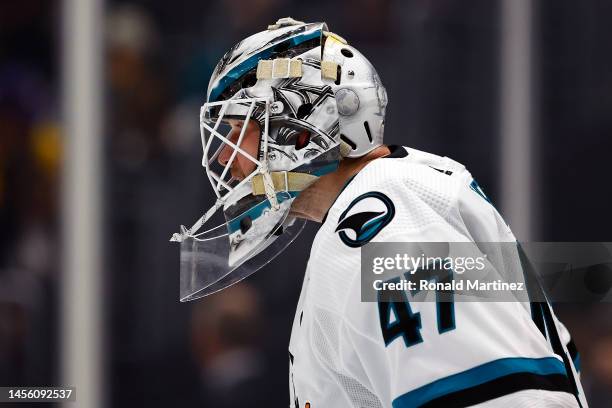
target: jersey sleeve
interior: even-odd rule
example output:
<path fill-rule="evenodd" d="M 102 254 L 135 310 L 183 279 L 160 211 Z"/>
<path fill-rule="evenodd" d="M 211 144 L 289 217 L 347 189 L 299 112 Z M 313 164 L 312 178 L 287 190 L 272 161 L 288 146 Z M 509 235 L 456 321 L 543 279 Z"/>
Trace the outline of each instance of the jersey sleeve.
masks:
<path fill-rule="evenodd" d="M 519 302 L 495 302 L 453 301 L 449 302 L 417 301 L 408 294 L 402 302 L 362 302 L 361 297 L 361 280 L 354 276 L 347 291 L 348 295 L 342 309 L 328 312 L 338 316 L 339 334 L 335 371 L 352 380 L 377 398 L 382 406 L 397 408 L 427 406 L 510 406 L 524 406 L 530 400 L 524 396 L 537 390 L 543 402 L 541 406 L 576 406 L 576 401 L 569 392 L 567 374 L 562 360 L 555 355 L 531 319 L 527 308 Z M 514 237 L 484 193 L 466 177 L 458 177 L 449 184 L 448 192 L 455 190 L 447 205 L 433 208 L 415 188 L 398 191 L 380 189 L 396 203 L 396 212 L 402 215 L 397 224 L 379 234 L 378 240 L 385 242 L 439 242 L 513 241 Z"/>

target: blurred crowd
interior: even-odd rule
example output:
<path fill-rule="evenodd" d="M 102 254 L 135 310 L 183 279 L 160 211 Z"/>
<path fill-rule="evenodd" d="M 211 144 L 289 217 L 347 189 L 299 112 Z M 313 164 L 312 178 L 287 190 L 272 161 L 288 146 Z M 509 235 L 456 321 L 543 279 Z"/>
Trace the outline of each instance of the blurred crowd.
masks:
<path fill-rule="evenodd" d="M 198 115 L 212 70 L 223 53 L 237 41 L 287 15 L 304 20 L 327 21 L 332 29 L 356 45 L 377 67 L 390 95 L 386 140 L 450 156 L 467 164 L 494 198 L 496 194 L 496 131 L 497 31 L 496 2 L 478 0 L 469 8 L 461 1 L 396 0 L 314 1 L 306 3 L 295 0 L 135 1 L 106 1 L 105 29 L 103 231 L 104 236 L 105 350 L 110 406 L 196 406 L 228 408 L 242 406 L 286 406 L 288 399 L 288 344 L 291 325 L 311 242 L 318 226 L 309 225 L 299 241 L 269 267 L 231 289 L 191 304 L 178 303 L 178 248 L 167 241 L 179 225 L 198 218 L 214 198 L 202 170 Z M 58 383 L 58 329 L 61 268 L 61 175 L 62 155 L 60 59 L 61 3 L 54 0 L 2 1 L 0 9 L 0 385 L 50 385 Z M 561 310 L 582 351 L 585 385 L 594 407 L 604 407 L 612 397 L 612 309 L 606 306 L 566 305 Z M 546 239 L 590 240 L 589 229 L 578 236 L 556 235 L 553 227 Z M 605 241 L 612 225 L 606 220 L 593 236 Z M 596 137 L 612 129 L 609 122 L 594 122 Z M 544 205 L 554 203 L 562 192 L 548 190 Z M 570 11 L 556 16 L 568 25 Z M 576 214 L 588 208 L 574 202 Z M 553 87 L 574 89 L 564 82 Z M 612 75 L 601 79 L 612 84 Z"/>
<path fill-rule="evenodd" d="M 0 384 L 47 383 L 52 374 L 55 363 L 52 356 L 56 348 L 56 313 L 48 313 L 56 307 L 56 286 L 58 274 L 58 193 L 61 158 L 61 143 L 57 91 L 58 83 L 52 31 L 54 10 L 40 2 L 0 5 L 0 286 Z"/>

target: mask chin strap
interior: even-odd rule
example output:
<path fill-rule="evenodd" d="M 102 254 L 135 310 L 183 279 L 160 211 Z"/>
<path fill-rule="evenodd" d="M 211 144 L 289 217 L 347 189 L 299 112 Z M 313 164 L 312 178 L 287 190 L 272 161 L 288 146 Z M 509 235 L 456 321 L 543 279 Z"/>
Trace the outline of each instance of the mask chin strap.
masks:
<path fill-rule="evenodd" d="M 266 195 L 270 200 L 269 191 L 272 190 L 274 198 L 276 199 L 276 192 L 302 191 L 314 182 L 319 177 L 310 174 L 295 172 L 280 171 L 276 172 L 266 173 L 255 176 L 252 180 L 252 187 L 253 195 Z"/>
<path fill-rule="evenodd" d="M 255 179 L 258 179 L 260 185 L 263 192 L 259 194 L 265 194 L 270 203 L 272 210 L 276 211 L 279 209 L 279 205 L 276 194 L 276 191 L 280 191 L 276 187 L 276 185 L 271 174 L 267 169 L 267 166 L 264 165 L 264 168 L 262 168 L 261 174 L 254 176 L 252 180 L 252 185 L 255 186 Z M 253 186 L 253 195 L 258 195 L 254 193 L 255 189 Z"/>

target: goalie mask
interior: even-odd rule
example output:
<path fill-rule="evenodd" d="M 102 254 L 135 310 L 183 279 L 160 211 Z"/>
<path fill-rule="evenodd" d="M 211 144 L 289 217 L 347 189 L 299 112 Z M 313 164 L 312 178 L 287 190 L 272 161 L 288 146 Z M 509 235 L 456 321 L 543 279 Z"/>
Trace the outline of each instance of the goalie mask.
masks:
<path fill-rule="evenodd" d="M 170 239 L 181 245 L 180 301 L 192 300 L 216 292 L 245 278 L 269 262 L 292 242 L 303 228 L 306 221 L 289 216 L 291 205 L 296 196 L 321 176 L 335 171 L 342 157 L 358 157 L 370 151 L 382 143 L 386 94 L 374 69 L 360 53 L 335 34 L 329 33 L 324 23 L 306 24 L 287 18 L 237 44 L 225 54 L 215 69 L 209 84 L 206 102 L 200 110 L 200 127 L 203 150 L 203 164 L 217 198 L 215 203 L 189 230 L 184 227 Z M 220 208 L 226 222 L 204 232 L 199 232 Z"/>

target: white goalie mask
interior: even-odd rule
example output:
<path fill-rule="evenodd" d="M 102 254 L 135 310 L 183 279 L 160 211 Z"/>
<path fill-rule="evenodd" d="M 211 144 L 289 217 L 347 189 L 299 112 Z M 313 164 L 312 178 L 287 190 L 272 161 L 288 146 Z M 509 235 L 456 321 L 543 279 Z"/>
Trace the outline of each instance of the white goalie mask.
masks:
<path fill-rule="evenodd" d="M 200 112 L 200 126 L 203 149 L 203 164 L 217 198 L 215 203 L 189 230 L 184 227 L 170 239 L 181 244 L 180 301 L 192 300 L 213 293 L 242 280 L 269 262 L 289 245 L 303 229 L 305 221 L 290 216 L 291 205 L 296 196 L 322 175 L 335 171 L 342 157 L 359 157 L 382 143 L 386 94 L 375 71 L 365 58 L 338 36 L 328 32 L 325 23 L 305 24 L 288 18 L 240 42 L 225 54 L 215 69 L 209 84 L 207 99 Z M 223 212 L 225 223 L 204 232 L 199 232 L 220 208 Z"/>

